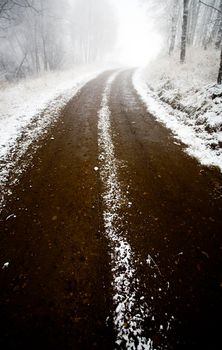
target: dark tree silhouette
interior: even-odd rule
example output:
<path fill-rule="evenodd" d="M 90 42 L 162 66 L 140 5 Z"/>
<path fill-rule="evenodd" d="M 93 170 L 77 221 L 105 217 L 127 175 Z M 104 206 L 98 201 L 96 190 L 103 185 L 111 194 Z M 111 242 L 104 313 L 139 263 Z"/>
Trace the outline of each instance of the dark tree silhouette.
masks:
<path fill-rule="evenodd" d="M 181 63 L 183 63 L 185 62 L 186 54 L 187 36 L 188 21 L 189 7 L 189 1 L 191 0 L 183 0 L 183 16 L 182 29 L 181 46 L 181 50 L 180 59 Z"/>

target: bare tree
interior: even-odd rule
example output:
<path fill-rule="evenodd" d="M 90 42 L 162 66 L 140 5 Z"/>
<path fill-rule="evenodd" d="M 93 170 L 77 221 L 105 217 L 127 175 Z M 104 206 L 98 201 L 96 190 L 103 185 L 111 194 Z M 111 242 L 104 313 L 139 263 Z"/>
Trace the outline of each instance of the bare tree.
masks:
<path fill-rule="evenodd" d="M 61 12 L 61 2 L 58 0 L 18 0 L 0 0 L 0 36 L 2 37 L 0 49 L 0 65 L 1 73 L 8 79 L 17 79 L 28 74 L 38 73 L 45 70 L 50 70 L 60 68 L 62 63 L 65 50 L 64 48 L 68 35 L 65 28 L 65 22 L 68 16 L 66 10 L 68 4 L 68 0 L 63 0 Z"/>
<path fill-rule="evenodd" d="M 183 0 L 183 16 L 182 31 L 181 44 L 181 48 L 180 59 L 181 63 L 184 63 L 185 61 L 186 55 L 187 37 L 188 18 L 189 10 L 189 0 Z"/>
<path fill-rule="evenodd" d="M 222 0 L 220 2 L 220 4 L 218 14 L 217 24 L 218 28 L 218 31 L 216 40 L 215 45 L 216 49 L 220 49 L 222 41 Z"/>
<path fill-rule="evenodd" d="M 72 17 L 71 24 L 72 39 L 74 50 L 74 58 L 76 62 L 88 63 L 96 61 L 109 52 L 116 40 L 116 25 L 115 16 L 110 0 L 96 0 L 96 2 L 91 0 L 75 0 L 75 4 Z"/>
<path fill-rule="evenodd" d="M 200 7 L 200 3 L 196 0 L 191 0 L 190 5 L 190 12 L 188 24 L 189 24 L 188 27 L 187 41 L 188 45 L 193 45 L 194 43 L 195 36 L 196 32 L 199 15 Z"/>
<path fill-rule="evenodd" d="M 217 81 L 218 84 L 222 84 L 222 49 L 221 47 L 220 62 L 219 71 Z"/>
<path fill-rule="evenodd" d="M 10 21 L 14 19 L 14 8 L 18 7 L 23 8 L 30 8 L 34 11 L 39 12 L 38 8 L 35 6 L 34 5 L 34 1 L 28 0 L 2 0 L 0 4 L 0 18 L 1 20 Z"/>
<path fill-rule="evenodd" d="M 173 6 L 173 10 L 171 22 L 171 27 L 170 42 L 169 51 L 169 55 L 171 55 L 174 50 L 175 46 L 177 32 L 177 28 L 178 16 L 179 12 L 178 1 L 176 0 L 174 0 Z"/>

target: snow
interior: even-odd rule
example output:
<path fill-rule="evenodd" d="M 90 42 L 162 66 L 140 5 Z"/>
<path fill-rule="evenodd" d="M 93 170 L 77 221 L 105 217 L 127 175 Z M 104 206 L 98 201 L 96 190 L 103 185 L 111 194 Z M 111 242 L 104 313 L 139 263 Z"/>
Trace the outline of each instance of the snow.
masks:
<path fill-rule="evenodd" d="M 2 268 L 3 270 L 8 268 L 9 266 L 9 262 L 7 262 L 3 264 Z"/>
<path fill-rule="evenodd" d="M 16 215 L 14 214 L 10 214 L 10 215 L 6 217 L 6 221 L 12 218 L 16 218 Z"/>
<path fill-rule="evenodd" d="M 146 261 L 146 263 L 152 268 L 158 269 L 157 270 L 160 276 L 162 276 L 161 272 L 158 266 L 150 254 L 149 253 Z"/>
<path fill-rule="evenodd" d="M 222 171 L 222 150 L 221 146 L 222 136 L 222 86 L 213 83 L 216 79 L 216 75 L 215 64 L 211 65 L 218 53 L 213 50 L 208 52 L 197 50 L 188 51 L 187 63 L 182 65 L 178 63 L 177 56 L 161 58 L 144 69 L 137 70 L 133 78 L 134 86 L 146 105 L 149 112 L 155 115 L 156 119 L 173 131 L 175 137 L 187 145 L 186 152 L 190 155 L 197 158 L 203 165 L 216 166 Z"/>
<path fill-rule="evenodd" d="M 0 151 L 0 156 L 6 153 L 6 149 L 10 142 L 16 138 L 21 128 L 27 125 L 32 117 L 44 109 L 50 101 L 54 100 L 61 94 L 68 94 L 73 92 L 69 90 L 78 88 L 85 82 L 95 76 L 95 67 L 93 73 L 91 68 L 77 68 L 72 71 L 59 72 L 55 73 L 49 73 L 35 79 L 31 79 L 22 81 L 18 84 L 6 87 L 0 90 L 0 126 L 1 130 Z M 97 68 L 96 73 L 100 70 Z"/>
<path fill-rule="evenodd" d="M 152 350 L 153 346 L 151 339 L 147 339 L 142 326 L 145 318 L 149 316 L 150 311 L 145 302 L 143 302 L 144 297 L 138 295 L 140 281 L 135 277 L 136 273 L 134 252 L 127 240 L 127 231 L 124 226 L 127 221 L 123 213 L 127 211 L 128 206 L 133 204 L 127 198 L 128 191 L 124 191 L 118 179 L 118 167 L 123 165 L 120 161 L 115 159 L 115 150 L 112 138 L 110 118 L 111 112 L 108 105 L 111 86 L 115 78 L 117 73 L 114 73 L 109 79 L 103 97 L 100 110 L 98 113 L 98 129 L 99 137 L 98 141 L 100 166 L 100 174 L 104 190 L 102 195 L 104 206 L 103 216 L 104 220 L 105 234 L 109 242 L 111 257 L 113 280 L 113 286 L 114 294 L 113 299 L 115 307 L 115 311 L 113 316 L 115 328 L 117 332 L 116 344 L 124 348 L 133 350 L 137 349 Z M 138 306 L 136 300 L 141 300 Z"/>
<path fill-rule="evenodd" d="M 24 80 L 17 84 L 11 85 L 6 85 L 0 89 L 0 128 L 1 132 L 0 137 L 0 186 L 1 190 L 0 207 L 4 203 L 5 195 L 10 193 L 10 189 L 4 193 L 5 184 L 9 181 L 10 174 L 16 167 L 16 177 L 13 181 L 16 183 L 29 162 L 26 158 L 26 163 L 21 165 L 17 168 L 16 166 L 28 149 L 32 146 L 32 153 L 36 150 L 34 142 L 42 135 L 47 132 L 48 128 L 55 122 L 59 115 L 61 109 L 80 89 L 85 83 L 94 78 L 106 68 L 104 67 L 94 66 L 78 66 L 71 70 L 45 74 L 35 78 Z M 54 138 L 52 135 L 51 139 L 53 142 Z"/>

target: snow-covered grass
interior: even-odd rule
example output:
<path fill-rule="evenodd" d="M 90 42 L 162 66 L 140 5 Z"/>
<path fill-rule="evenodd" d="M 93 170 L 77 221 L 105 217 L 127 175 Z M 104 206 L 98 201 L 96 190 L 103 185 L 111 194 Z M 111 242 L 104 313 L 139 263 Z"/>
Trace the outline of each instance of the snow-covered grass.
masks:
<path fill-rule="evenodd" d="M 162 122 L 174 132 L 175 136 L 188 146 L 186 149 L 189 154 L 197 158 L 202 164 L 218 166 L 222 172 L 222 86 L 217 85 L 216 82 L 219 64 L 219 52 L 212 50 L 206 51 L 194 48 L 188 51 L 186 63 L 181 65 L 178 59 L 178 51 L 173 57 L 163 57 L 158 59 L 154 62 L 144 69 L 137 71 L 134 77 L 134 83 L 135 87 L 142 98 L 147 105 L 148 110 L 154 114 L 158 120 Z"/>
<path fill-rule="evenodd" d="M 0 184 L 1 192 L 0 205 L 3 203 L 5 195 L 4 190 L 5 185 L 8 183 L 10 175 L 16 166 L 16 175 L 13 180 L 14 184 L 18 179 L 20 174 L 25 168 L 25 164 L 18 164 L 32 144 L 32 151 L 35 152 L 35 146 L 33 146 L 33 142 L 46 132 L 51 125 L 58 118 L 60 110 L 68 101 L 73 96 L 74 96 L 85 83 L 94 78 L 106 68 L 104 67 L 94 66 L 77 66 L 71 70 L 44 74 L 40 77 L 24 80 L 17 84 L 9 85 L 4 85 L 0 90 Z M 10 194 L 10 190 L 6 193 Z"/>

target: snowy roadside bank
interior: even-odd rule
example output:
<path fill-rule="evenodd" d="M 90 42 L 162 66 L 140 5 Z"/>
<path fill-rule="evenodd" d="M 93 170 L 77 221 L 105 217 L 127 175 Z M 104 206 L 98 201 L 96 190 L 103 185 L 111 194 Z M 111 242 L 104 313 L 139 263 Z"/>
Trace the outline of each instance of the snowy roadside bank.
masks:
<path fill-rule="evenodd" d="M 18 181 L 19 177 L 29 162 L 28 159 L 23 162 L 21 160 L 31 144 L 47 131 L 50 126 L 55 122 L 59 115 L 60 111 L 64 106 L 81 88 L 86 83 L 100 74 L 104 69 L 92 65 L 87 67 L 77 67 L 71 71 L 67 71 L 54 73 L 49 73 L 35 79 L 31 79 L 20 82 L 19 84 L 13 85 L 0 89 L 0 186 L 1 190 L 0 207 L 4 201 L 5 194 L 10 194 L 10 186 Z M 10 175 L 16 167 L 16 175 L 9 181 Z M 32 154 L 36 148 L 32 145 Z M 6 192 L 5 185 L 8 184 Z"/>
<path fill-rule="evenodd" d="M 174 61 L 173 59 L 165 59 L 154 67 L 137 70 L 133 78 L 134 87 L 146 105 L 149 112 L 168 128 L 172 130 L 176 138 L 183 142 L 186 146 L 186 152 L 190 155 L 197 158 L 201 164 L 209 166 L 217 166 L 222 172 L 222 87 L 213 83 L 214 79 L 212 66 L 208 65 L 206 76 L 201 75 L 199 66 L 195 65 L 195 62 L 186 66 L 176 65 L 172 65 Z M 209 58 L 202 56 L 202 64 L 207 64 Z"/>
<path fill-rule="evenodd" d="M 99 69 L 94 67 L 78 68 L 78 66 L 75 70 L 45 74 L 38 78 L 21 81 L 19 84 L 6 86 L 5 88 L 0 89 L 0 128 L 1 132 L 0 143 L 0 157 L 7 153 L 7 149 L 14 140 L 18 137 L 19 131 L 27 125 L 31 121 L 32 117 L 39 113 L 46 108 L 49 103 L 57 98 L 62 94 L 66 100 L 74 93 L 85 83 L 98 75 L 102 71 Z"/>

